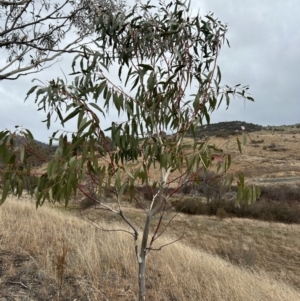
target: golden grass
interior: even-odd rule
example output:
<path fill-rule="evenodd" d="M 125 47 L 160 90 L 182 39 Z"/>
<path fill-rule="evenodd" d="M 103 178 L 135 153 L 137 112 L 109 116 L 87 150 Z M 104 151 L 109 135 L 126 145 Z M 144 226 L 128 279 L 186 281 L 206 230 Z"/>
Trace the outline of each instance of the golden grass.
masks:
<path fill-rule="evenodd" d="M 273 132 L 266 130 L 250 133 L 247 139 L 247 144 L 241 149 L 243 150 L 242 155 L 239 154 L 236 143 L 237 136 L 242 142 L 243 138 L 242 135 L 232 136 L 228 139 L 213 137 L 210 140 L 217 145 L 221 145 L 227 140 L 230 142 L 227 150 L 233 157 L 232 161 L 233 163 L 230 172 L 242 172 L 249 180 L 253 177 L 267 178 L 274 177 L 285 177 L 300 176 L 300 159 L 298 149 L 300 137 L 300 129 L 287 128 L 284 132 Z M 267 148 L 273 144 L 278 151 L 273 151 Z M 257 144 L 251 143 L 250 139 L 254 141 L 262 141 L 262 143 Z"/>
<path fill-rule="evenodd" d="M 229 173 L 236 174 L 242 172 L 244 175 L 247 183 L 254 183 L 261 186 L 261 183 L 256 181 L 258 179 L 271 178 L 298 177 L 294 180 L 299 182 L 300 172 L 300 156 L 298 151 L 300 138 L 300 129 L 296 128 L 286 128 L 284 132 L 280 132 L 265 130 L 249 133 L 246 145 L 242 147 L 242 154 L 239 153 L 236 138 L 243 142 L 243 135 L 239 134 L 224 138 L 213 136 L 209 138 L 207 142 L 223 149 L 224 153 L 232 155 L 232 164 Z M 148 172 L 150 181 L 151 182 L 158 179 L 161 175 L 159 169 L 152 166 Z M 176 179 L 180 176 L 180 172 L 176 171 L 169 176 L 169 181 L 176 180 L 169 187 L 175 187 L 177 183 Z M 47 168 L 47 164 L 34 169 L 34 172 L 39 174 L 45 172 Z M 104 158 L 99 158 L 98 161 L 100 165 L 108 165 L 109 157 L 107 156 Z M 193 144 L 192 138 L 185 138 L 182 143 L 189 144 Z M 279 151 L 272 151 L 267 147 L 273 144 Z M 142 164 L 141 159 L 138 165 L 132 168 L 132 171 L 137 168 Z M 263 141 L 260 143 L 251 143 L 251 141 Z M 185 164 L 181 169 L 185 170 Z M 212 169 L 214 168 L 212 164 Z"/>
<path fill-rule="evenodd" d="M 185 245 L 219 256 L 237 265 L 253 270 L 267 272 L 272 277 L 293 285 L 300 290 L 300 270 L 299 266 L 300 250 L 300 225 L 268 222 L 238 218 L 222 218 L 211 216 L 202 216 L 178 214 L 167 230 L 167 234 L 173 237 L 180 237 L 184 229 L 185 235 L 182 241 Z M 143 211 L 124 205 L 124 211 L 131 221 L 140 227 L 144 226 L 144 220 L 145 216 Z M 104 211 L 93 210 L 92 208 L 82 212 L 82 215 L 86 215 L 99 220 L 105 220 L 110 223 L 114 223 L 119 220 L 115 215 L 111 215 Z M 175 214 L 171 210 L 166 213 L 162 222 L 162 229 Z M 153 221 L 152 231 L 154 231 L 159 217 L 156 216 Z"/>
<path fill-rule="evenodd" d="M 57 265 L 57 256 L 61 255 L 63 245 L 68 248 L 67 261 L 63 277 L 61 300 L 110 300 L 136 300 L 137 286 L 137 266 L 133 251 L 133 242 L 130 236 L 122 232 L 105 232 L 101 231 L 79 218 L 69 213 L 56 210 L 46 205 L 36 211 L 33 202 L 22 200 L 16 201 L 9 198 L 4 205 L 0 207 L 0 254 L 10 254 L 13 263 L 17 254 L 29 257 L 25 264 L 14 265 L 2 259 L 2 273 L 0 281 L 0 296 L 6 292 L 6 297 L 11 291 L 7 281 L 17 280 L 31 288 L 24 291 L 28 295 L 32 293 L 37 298 L 46 300 L 58 290 L 59 282 L 56 275 Z M 147 288 L 148 300 L 169 300 L 238 301 L 252 301 L 300 300 L 300 291 L 280 280 L 276 280 L 263 271 L 250 271 L 239 267 L 197 248 L 178 242 L 158 252 L 150 253 L 147 268 Z M 194 239 L 205 240 L 209 244 L 209 230 L 207 238 L 197 233 Z M 16 300 L 22 300 L 15 296 L 21 296 L 21 285 L 19 289 L 15 288 L 14 295 Z M 232 226 L 238 229 L 240 225 L 234 219 Z M 171 237 L 165 237 L 160 243 L 168 242 Z M 255 222 L 252 226 L 260 227 L 261 222 Z M 107 224 L 104 220 L 101 224 L 106 227 L 112 226 Z M 218 233 L 221 227 L 214 229 L 214 233 Z M 38 291 L 38 281 L 43 284 Z M 117 221 L 112 227 L 120 227 Z M 207 229 L 213 225 L 207 223 Z M 295 251 L 291 248 L 290 252 Z"/>

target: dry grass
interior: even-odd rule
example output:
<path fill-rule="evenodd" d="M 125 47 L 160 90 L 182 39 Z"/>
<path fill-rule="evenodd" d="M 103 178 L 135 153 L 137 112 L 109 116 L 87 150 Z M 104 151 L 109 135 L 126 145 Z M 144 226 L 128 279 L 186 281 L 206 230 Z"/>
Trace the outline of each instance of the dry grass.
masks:
<path fill-rule="evenodd" d="M 236 139 L 237 137 L 242 141 L 242 134 L 228 139 L 223 139 L 215 137 L 211 137 L 211 141 L 217 145 L 221 145 L 228 140 L 229 142 L 227 150 L 233 157 L 233 164 L 230 172 L 243 172 L 246 177 L 250 180 L 254 178 L 268 178 L 295 177 L 300 176 L 300 158 L 298 150 L 300 138 L 300 129 L 287 128 L 284 132 L 274 132 L 266 130 L 250 133 L 247 139 L 247 144 L 243 147 L 243 151 L 242 155 L 239 154 L 236 144 Z M 253 142 L 252 144 L 250 138 Z"/>
<path fill-rule="evenodd" d="M 90 208 L 84 211 L 79 218 L 74 215 L 74 211 L 59 210 L 47 205 L 36 211 L 33 202 L 28 200 L 17 201 L 9 199 L 0 209 L 0 296 L 14 301 L 33 300 L 61 300 L 79 301 L 98 300 L 136 300 L 137 284 L 137 264 L 134 256 L 132 239 L 128 234 L 116 232 L 112 233 L 100 231 L 82 219 L 87 214 L 97 218 L 104 227 L 120 227 L 120 222 L 115 216 Z M 181 231 L 185 228 L 185 236 L 183 240 L 164 249 L 150 254 L 147 269 L 147 284 L 148 300 L 155 301 L 198 300 L 217 301 L 254 300 L 287 300 L 292 301 L 300 300 L 300 226 L 232 218 L 226 218 L 226 214 L 219 212 L 218 217 L 178 215 L 169 228 L 167 235 L 158 242 L 162 244 L 181 235 Z M 236 139 L 239 135 L 229 138 L 229 143 L 225 147 L 225 151 L 233 155 L 233 163 L 231 172 L 244 172 L 247 180 L 274 186 L 282 185 L 284 178 L 293 177 L 294 184 L 299 183 L 300 169 L 300 159 L 298 149 L 300 138 L 300 129 L 294 129 L 283 133 L 264 131 L 249 134 L 254 143 L 247 142 L 242 155 L 237 152 Z M 143 227 L 144 219 L 143 211 L 124 203 L 124 210 L 129 218 L 139 227 Z M 213 137 L 209 139 L 219 147 L 228 141 L 219 137 Z M 174 211 L 165 215 L 164 224 L 173 216 Z M 149 172 L 152 178 L 157 177 L 158 170 L 154 169 Z M 275 144 L 277 151 L 265 147 Z"/>
<path fill-rule="evenodd" d="M 46 205 L 36 211 L 33 203 L 29 201 L 17 201 L 9 199 L 0 209 L 0 296 L 12 297 L 16 300 L 23 300 L 26 295 L 28 300 L 135 300 L 137 289 L 136 261 L 133 252 L 132 238 L 124 233 L 117 232 L 111 233 L 101 231 L 79 218 L 65 211 L 56 210 Z M 291 245 L 287 240 L 285 246 L 281 246 L 283 237 L 288 229 L 295 237 L 299 238 L 299 227 L 285 228 L 284 224 L 268 229 L 265 223 L 235 220 L 222 222 L 212 219 L 200 217 L 192 217 L 188 220 L 186 240 L 172 245 L 159 252 L 150 253 L 148 264 L 147 283 L 148 300 L 182 300 L 233 301 L 237 300 L 250 301 L 300 300 L 300 291 L 279 279 L 275 280 L 271 273 L 267 273 L 262 270 L 252 271 L 237 266 L 201 250 L 204 244 L 211 245 L 211 249 L 217 249 L 216 237 L 225 238 L 230 242 L 232 236 L 239 235 L 239 231 L 250 236 L 254 233 L 256 238 L 266 240 L 271 243 L 273 239 L 278 240 L 276 245 L 265 247 L 265 253 L 272 251 L 272 255 L 283 252 L 298 255 L 299 246 Z M 63 247 L 67 248 L 66 264 L 63 268 L 62 285 L 60 299 L 58 297 L 60 282 L 57 272 L 61 267 L 59 263 L 63 254 Z M 138 223 L 141 218 L 138 210 L 132 208 L 128 213 Z M 102 225 L 108 227 L 119 227 L 118 221 L 110 222 L 110 226 L 102 220 Z M 180 215 L 174 227 L 181 227 L 185 216 Z M 179 231 L 172 227 L 170 235 L 177 235 Z M 169 241 L 171 237 L 167 237 L 159 243 Z M 247 235 L 244 239 L 248 242 Z M 223 250 L 227 250 L 225 244 Z M 295 265 L 295 270 L 299 268 Z"/>
<path fill-rule="evenodd" d="M 230 173 L 243 173 L 248 183 L 254 183 L 260 185 L 262 180 L 273 178 L 273 179 L 280 178 L 281 184 L 283 178 L 289 178 L 289 184 L 293 182 L 290 181 L 294 176 L 296 184 L 300 182 L 300 156 L 298 151 L 300 138 L 300 128 L 288 128 L 287 126 L 283 132 L 265 130 L 249 133 L 246 145 L 242 147 L 243 152 L 241 156 L 238 150 L 236 139 L 243 141 L 243 136 L 241 133 L 233 136 L 227 136 L 224 138 L 214 136 L 209 138 L 207 142 L 223 149 L 225 153 L 231 154 L 232 158 L 232 164 L 230 169 Z M 150 182 L 160 177 L 160 171 L 156 168 L 151 167 L 149 171 Z M 37 173 L 44 173 L 47 168 L 45 164 L 33 170 Z M 99 164 L 108 165 L 109 157 L 98 159 Z M 177 171 L 171 174 L 169 180 L 171 181 L 177 178 L 181 174 Z M 192 138 L 184 138 L 183 143 L 187 144 L 191 143 Z M 177 181 L 169 186 L 176 186 Z M 138 168 L 141 161 L 134 168 Z M 183 166 L 183 171 L 186 166 Z"/>

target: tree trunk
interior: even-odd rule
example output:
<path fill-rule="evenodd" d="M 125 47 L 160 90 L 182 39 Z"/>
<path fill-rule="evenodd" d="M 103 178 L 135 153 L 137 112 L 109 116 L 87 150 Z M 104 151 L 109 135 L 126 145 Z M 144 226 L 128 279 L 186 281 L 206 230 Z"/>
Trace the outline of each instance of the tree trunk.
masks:
<path fill-rule="evenodd" d="M 140 253 L 138 256 L 138 260 L 139 268 L 138 272 L 139 290 L 139 301 L 145 301 L 146 299 L 146 292 L 145 279 L 146 263 L 147 247 L 147 243 L 149 234 L 152 215 L 152 210 L 148 210 L 147 217 L 145 223 L 141 245 Z"/>
<path fill-rule="evenodd" d="M 144 258 L 140 258 L 141 260 L 139 263 L 138 277 L 139 285 L 139 301 L 145 301 L 146 299 L 146 294 L 145 277 L 146 260 L 145 256 Z"/>

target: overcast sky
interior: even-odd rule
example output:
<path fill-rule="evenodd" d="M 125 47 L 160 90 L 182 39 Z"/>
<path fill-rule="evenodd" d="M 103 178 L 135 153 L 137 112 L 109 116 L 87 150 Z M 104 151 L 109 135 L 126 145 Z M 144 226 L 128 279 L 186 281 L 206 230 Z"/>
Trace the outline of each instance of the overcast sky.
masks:
<path fill-rule="evenodd" d="M 279 125 L 300 123 L 300 8 L 300 1 L 294 0 L 193 0 L 192 6 L 196 13 L 200 8 L 200 14 L 204 15 L 210 11 L 223 22 L 228 24 L 229 31 L 227 36 L 230 42 L 231 48 L 223 47 L 221 51 L 219 62 L 222 73 L 222 80 L 223 84 L 233 85 L 238 84 L 249 85 L 251 95 L 255 100 L 254 104 L 249 101 L 245 102 L 239 99 L 233 100 L 228 110 L 224 106 L 211 115 L 211 122 L 230 121 L 238 120 L 263 125 Z M 48 132 L 44 123 L 40 123 L 46 116 L 41 112 L 37 112 L 33 99 L 24 103 L 25 95 L 32 85 L 31 80 L 34 76 L 29 76 L 13 81 L 0 81 L 0 131 L 6 128 L 13 129 L 14 125 L 20 125 L 31 130 L 37 140 L 46 142 L 53 131 Z M 62 68 L 66 74 L 70 72 L 70 63 L 72 58 L 65 58 L 53 67 L 38 75 L 39 79 L 48 80 L 58 77 L 63 77 Z M 0 51 L 0 67 L 5 63 L 6 59 Z M 54 129 L 61 128 L 58 124 Z"/>

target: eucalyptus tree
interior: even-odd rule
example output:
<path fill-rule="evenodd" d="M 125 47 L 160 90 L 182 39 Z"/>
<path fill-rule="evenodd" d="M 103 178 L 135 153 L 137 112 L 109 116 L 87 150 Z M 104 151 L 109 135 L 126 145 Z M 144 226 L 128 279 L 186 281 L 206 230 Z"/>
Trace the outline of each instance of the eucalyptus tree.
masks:
<path fill-rule="evenodd" d="M 78 45 L 85 41 L 86 43 L 90 41 L 94 32 L 93 23 L 96 17 L 100 15 L 103 9 L 117 10 L 122 11 L 124 8 L 124 4 L 115 2 L 112 0 L 86 0 L 82 1 L 74 0 L 55 1 L 51 0 L 7 0 L 5 1 L 0 1 L 0 49 L 1 57 L 6 58 L 6 62 L 1 62 L 0 69 L 0 80 L 14 80 L 20 77 L 31 73 L 35 73 L 51 65 L 64 53 L 71 53 L 78 52 Z"/>
<path fill-rule="evenodd" d="M 42 205 L 46 200 L 68 204 L 72 196 L 79 193 L 96 203 L 99 207 L 119 215 L 124 222 L 124 231 L 132 236 L 138 265 L 139 301 L 146 300 L 146 260 L 151 251 L 162 249 L 158 239 L 172 221 L 173 217 L 166 223 L 162 223 L 166 212 L 171 206 L 169 200 L 191 182 L 199 181 L 198 173 L 215 167 L 219 175 L 227 172 L 231 163 L 231 155 L 206 141 L 199 141 L 196 136 L 197 126 L 210 122 L 210 114 L 225 100 L 228 106 L 232 95 L 254 101 L 247 93 L 247 87 L 221 85 L 221 70 L 217 64 L 220 50 L 226 40 L 227 27 L 211 14 L 201 17 L 191 13 L 190 4 L 176 0 L 167 4 L 160 2 L 156 5 L 139 2 L 127 13 L 115 13 L 105 9 L 94 22 L 94 29 L 97 34 L 93 47 L 82 46 L 80 54 L 75 57 L 72 66 L 73 80 L 71 86 L 62 79 L 53 79 L 46 85 L 35 85 L 28 91 L 27 98 L 36 92 L 35 102 L 39 110 L 47 112 L 46 122 L 48 129 L 55 118 L 64 126 L 77 119 L 77 126 L 71 137 L 65 132 L 55 131 L 49 141 L 57 140 L 59 144 L 54 157 L 47 165 L 47 173 L 34 174 L 35 184 L 30 191 L 36 198 L 37 207 Z M 1 174 L 3 194 L 0 202 L 4 202 L 9 193 L 22 194 L 24 180 L 32 173 L 24 155 L 28 150 L 34 151 L 28 143 L 20 147 L 18 155 L 12 152 L 14 145 L 14 134 L 4 130 L 0 135 L 0 154 L 5 164 Z M 246 187 L 243 176 L 238 175 L 238 185 L 237 202 L 253 202 L 260 191 L 255 187 Z M 142 230 L 127 215 L 123 205 L 128 199 L 140 206 L 144 213 L 144 226 Z M 138 186 L 144 186 L 151 191 L 151 199 L 146 205 L 138 191 Z M 117 113 L 121 120 L 112 120 L 109 128 L 103 128 L 103 119 Z M 115 203 L 107 203 L 103 194 L 108 191 L 115 194 Z M 20 130 L 30 142 L 32 136 L 29 130 Z M 110 136 L 115 145 L 114 151 L 107 142 L 106 135 Z M 237 139 L 237 147 L 241 150 L 241 143 Z"/>

